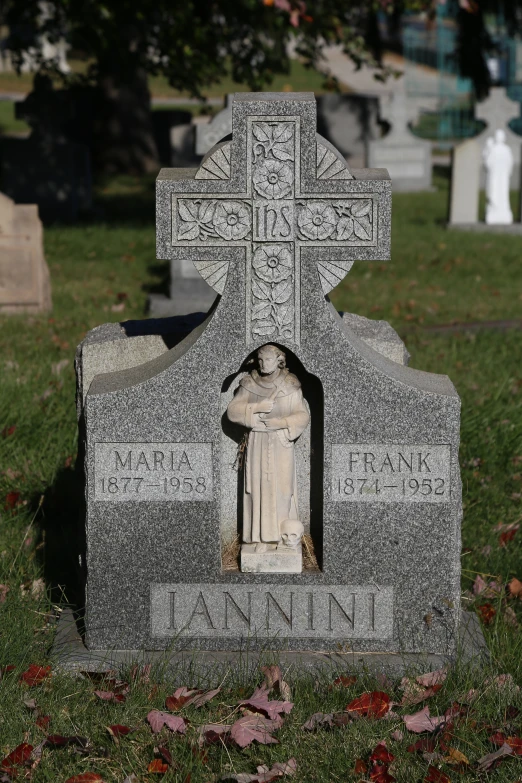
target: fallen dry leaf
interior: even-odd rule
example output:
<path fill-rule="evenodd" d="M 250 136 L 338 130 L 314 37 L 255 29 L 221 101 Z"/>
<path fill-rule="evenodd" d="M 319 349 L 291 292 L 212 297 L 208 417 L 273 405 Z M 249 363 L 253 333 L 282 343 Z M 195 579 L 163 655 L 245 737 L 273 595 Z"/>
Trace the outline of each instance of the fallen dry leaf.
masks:
<path fill-rule="evenodd" d="M 21 496 L 20 492 L 13 491 L 8 493 L 5 497 L 5 501 L 4 506 L 5 510 L 12 510 L 21 503 Z"/>
<path fill-rule="evenodd" d="M 489 625 L 491 624 L 496 614 L 496 610 L 491 603 L 486 603 L 477 607 L 477 611 L 478 611 L 484 624 Z"/>
<path fill-rule="evenodd" d="M 499 545 L 502 547 L 506 547 L 508 543 L 512 541 L 516 535 L 519 529 L 512 529 L 502 533 L 499 537 Z"/>
<path fill-rule="evenodd" d="M 33 750 L 33 746 L 24 742 L 19 745 L 0 762 L 0 769 L 14 776 L 16 775 L 16 767 L 22 767 L 29 761 Z"/>
<path fill-rule="evenodd" d="M 272 720 L 260 715 L 245 715 L 233 724 L 230 729 L 230 737 L 239 747 L 243 748 L 248 746 L 254 741 L 264 744 L 275 744 L 279 741 L 271 736 L 270 732 L 279 728 L 282 722 L 278 715 L 276 720 Z"/>
<path fill-rule="evenodd" d="M 104 701 L 112 701 L 120 703 L 126 701 L 125 694 L 121 693 L 116 693 L 112 691 L 95 690 L 94 693 L 97 697 Z"/>
<path fill-rule="evenodd" d="M 134 730 L 127 726 L 118 724 L 113 725 L 107 726 L 107 730 L 109 734 L 115 742 L 117 744 L 119 744 L 119 738 L 128 735 Z"/>
<path fill-rule="evenodd" d="M 448 750 L 448 755 L 443 759 L 449 764 L 456 764 L 469 765 L 469 761 L 467 757 L 461 752 L 454 748 L 450 747 Z"/>
<path fill-rule="evenodd" d="M 282 696 L 283 700 L 287 701 L 291 701 L 291 689 L 287 682 L 283 680 L 281 669 L 279 665 L 273 665 L 269 666 L 260 667 L 264 675 L 264 684 L 269 690 L 273 690 Z"/>
<path fill-rule="evenodd" d="M 253 774 L 246 773 L 232 774 L 225 774 L 219 780 L 233 780 L 237 783 L 270 783 L 286 775 L 292 776 L 296 773 L 297 763 L 295 759 L 291 758 L 288 762 L 284 763 L 276 762 L 270 770 L 266 765 L 257 767 L 257 773 Z"/>
<path fill-rule="evenodd" d="M 382 764 L 389 764 L 393 761 L 395 757 L 387 749 L 385 741 L 380 741 L 377 745 L 372 752 L 369 758 L 370 762 L 378 762 Z"/>
<path fill-rule="evenodd" d="M 364 693 L 349 703 L 345 709 L 348 713 L 375 719 L 381 718 L 390 710 L 390 697 L 385 692 L 379 691 L 375 691 L 370 693 Z"/>
<path fill-rule="evenodd" d="M 293 703 L 285 701 L 268 700 L 268 690 L 264 685 L 255 690 L 250 698 L 239 702 L 239 706 L 244 706 L 261 713 L 272 719 L 276 718 L 281 713 L 290 713 L 293 707 Z"/>
<path fill-rule="evenodd" d="M 9 592 L 10 588 L 9 586 L 4 584 L 0 584 L 0 604 L 4 603 L 5 602 L 7 597 L 7 593 Z"/>
<path fill-rule="evenodd" d="M 426 731 L 431 732 L 447 721 L 446 716 L 431 716 L 430 714 L 429 707 L 425 706 L 423 709 L 416 713 L 411 715 L 404 715 L 403 720 L 407 729 L 412 732 L 419 733 Z"/>
<path fill-rule="evenodd" d="M 5 426 L 0 433 L 3 438 L 6 438 L 13 435 L 16 431 L 17 427 L 17 425 L 12 425 L 10 426 Z"/>
<path fill-rule="evenodd" d="M 333 713 L 326 714 L 319 712 L 313 714 L 302 726 L 302 728 L 308 731 L 313 731 L 320 728 L 331 728 L 334 726 L 333 719 Z"/>
<path fill-rule="evenodd" d="M 428 768 L 426 776 L 424 779 L 424 783 L 451 783 L 450 779 L 447 775 L 437 768 L 432 765 L 431 764 Z"/>
<path fill-rule="evenodd" d="M 353 675 L 349 676 L 345 675 L 341 675 L 335 679 L 333 684 L 338 686 L 342 686 L 348 688 L 355 684 L 357 681 L 357 677 Z"/>
<path fill-rule="evenodd" d="M 441 684 L 446 680 L 447 676 L 447 668 L 443 668 L 438 670 L 427 673 L 423 675 L 417 676 L 415 679 L 418 684 L 427 688 L 437 685 Z"/>
<path fill-rule="evenodd" d="M 513 577 L 507 585 L 509 592 L 511 596 L 516 597 L 522 599 L 522 582 L 515 577 Z"/>
<path fill-rule="evenodd" d="M 185 687 L 181 687 L 176 690 L 172 696 L 167 697 L 166 702 L 166 707 L 169 711 L 176 712 L 188 703 L 194 695 L 202 694 L 202 691 L 197 689 L 188 689 Z"/>
<path fill-rule="evenodd" d="M 160 758 L 157 758 L 150 762 L 147 768 L 148 773 L 164 774 L 169 770 L 169 765 Z"/>
<path fill-rule="evenodd" d="M 205 744 L 214 744 L 220 741 L 222 737 L 225 737 L 230 731 L 231 726 L 224 724 L 207 724 L 200 727 L 198 743 L 200 748 Z"/>
<path fill-rule="evenodd" d="M 159 733 L 164 725 L 172 731 L 177 733 L 184 734 L 186 729 L 186 724 L 183 718 L 176 716 L 157 710 L 151 710 L 147 716 L 147 720 L 152 728 L 153 733 Z"/>
<path fill-rule="evenodd" d="M 38 685 L 51 676 L 51 666 L 40 666 L 32 663 L 28 668 L 20 677 L 20 683 L 30 687 Z"/>
<path fill-rule="evenodd" d="M 355 775 L 365 774 L 367 772 L 368 768 L 364 760 L 360 758 L 358 758 L 355 762 L 354 769 L 353 771 Z"/>
<path fill-rule="evenodd" d="M 202 706 L 214 698 L 218 694 L 221 692 L 221 688 L 218 688 L 201 693 L 188 701 L 187 704 L 188 705 L 198 708 Z"/>
<path fill-rule="evenodd" d="M 495 752 L 487 754 L 478 761 L 477 766 L 477 770 L 482 771 L 488 770 L 505 757 L 513 754 L 513 750 L 506 742 Z"/>

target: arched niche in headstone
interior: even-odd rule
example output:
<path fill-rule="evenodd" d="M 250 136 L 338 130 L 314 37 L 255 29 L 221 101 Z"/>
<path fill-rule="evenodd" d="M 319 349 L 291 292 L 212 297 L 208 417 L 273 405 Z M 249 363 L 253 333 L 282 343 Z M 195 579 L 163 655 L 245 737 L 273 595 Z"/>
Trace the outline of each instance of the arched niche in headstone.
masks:
<path fill-rule="evenodd" d="M 277 346 L 284 350 L 287 370 L 298 378 L 310 420 L 302 433 L 295 441 L 295 452 L 299 519 L 304 525 L 306 540 L 303 546 L 303 570 L 310 570 L 314 557 L 321 566 L 322 544 L 324 450 L 324 396 L 322 384 L 319 378 L 308 371 L 298 357 L 286 346 Z M 222 544 L 223 570 L 235 570 L 237 548 L 233 546 L 235 541 L 241 541 L 243 526 L 244 461 L 246 454 L 247 429 L 229 420 L 226 409 L 237 391 L 241 381 L 255 366 L 255 351 L 248 354 L 237 373 L 231 374 L 224 380 L 221 391 L 221 416 L 222 434 L 220 450 L 221 496 L 220 523 Z"/>

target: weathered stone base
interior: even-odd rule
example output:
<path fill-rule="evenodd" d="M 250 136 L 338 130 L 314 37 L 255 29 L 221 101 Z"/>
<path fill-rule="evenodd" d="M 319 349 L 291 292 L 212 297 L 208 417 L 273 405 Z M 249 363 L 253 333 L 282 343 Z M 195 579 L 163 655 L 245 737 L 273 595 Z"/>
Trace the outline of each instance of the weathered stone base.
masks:
<path fill-rule="evenodd" d="M 280 545 L 274 550 L 269 550 L 263 553 L 256 553 L 256 544 L 243 544 L 241 548 L 241 572 L 252 573 L 302 573 L 302 545 L 300 542 L 298 547 L 294 549 Z"/>
<path fill-rule="evenodd" d="M 484 233 L 490 233 L 514 235 L 522 235 L 522 223 L 516 223 L 505 225 L 495 225 L 487 224 L 484 222 L 476 222 L 478 223 L 447 224 L 447 228 L 451 230 L 457 230 Z"/>
<path fill-rule="evenodd" d="M 123 667 L 133 663 L 149 663 L 160 666 L 164 672 L 166 664 L 170 673 L 211 681 L 216 677 L 222 677 L 226 671 L 243 675 L 256 671 L 260 665 L 277 662 L 286 667 L 294 666 L 302 673 L 357 671 L 367 671 L 371 673 L 386 673 L 392 676 L 401 676 L 406 672 L 426 673 L 457 662 L 477 666 L 484 665 L 490 657 L 477 615 L 462 611 L 456 656 L 451 657 L 440 654 L 416 653 L 362 653 L 355 650 L 340 651 L 271 651 L 268 642 L 265 649 L 259 652 L 245 651 L 193 651 L 189 650 L 177 652 L 141 650 L 87 650 L 78 631 L 72 610 L 64 609 L 59 620 L 55 640 L 51 650 L 51 658 L 56 669 L 70 672 L 93 671 L 99 672 Z"/>

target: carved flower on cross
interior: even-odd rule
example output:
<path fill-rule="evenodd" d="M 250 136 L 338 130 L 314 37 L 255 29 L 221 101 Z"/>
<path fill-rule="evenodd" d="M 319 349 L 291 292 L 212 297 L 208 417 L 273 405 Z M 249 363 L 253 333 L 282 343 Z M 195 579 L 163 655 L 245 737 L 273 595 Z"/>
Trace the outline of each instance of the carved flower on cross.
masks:
<path fill-rule="evenodd" d="M 298 224 L 303 235 L 310 240 L 325 240 L 331 235 L 335 228 L 337 221 L 336 215 L 334 209 L 326 202 L 316 201 L 318 202 L 310 202 L 300 209 L 298 215 Z"/>
<path fill-rule="evenodd" d="M 199 238 L 204 238 L 214 233 L 212 225 L 212 221 L 214 216 L 215 204 L 214 200 L 203 199 L 194 201 L 186 200 L 179 200 L 178 206 L 180 219 L 177 238 L 180 240 L 193 240 Z"/>
<path fill-rule="evenodd" d="M 257 275 L 264 281 L 268 283 L 278 283 L 286 279 L 291 275 L 293 265 L 292 256 L 290 252 L 286 247 L 277 245 L 267 245 L 258 248 L 254 254 L 252 263 Z"/>
<path fill-rule="evenodd" d="M 263 164 L 258 166 L 255 170 L 253 176 L 254 187 L 261 196 L 270 199 L 280 199 L 290 194 L 292 189 L 293 177 L 292 169 L 286 164 L 280 161 L 268 160 Z"/>
<path fill-rule="evenodd" d="M 216 231 L 223 239 L 230 240 L 240 240 L 246 237 L 251 228 L 250 210 L 246 205 L 236 201 L 222 201 L 217 204 L 214 215 L 213 224 Z"/>

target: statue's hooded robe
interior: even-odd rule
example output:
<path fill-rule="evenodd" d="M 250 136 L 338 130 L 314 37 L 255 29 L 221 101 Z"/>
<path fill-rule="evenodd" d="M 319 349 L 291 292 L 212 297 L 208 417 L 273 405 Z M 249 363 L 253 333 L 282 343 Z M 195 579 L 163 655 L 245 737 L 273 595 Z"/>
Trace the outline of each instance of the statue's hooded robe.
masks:
<path fill-rule="evenodd" d="M 299 380 L 284 368 L 274 382 L 255 371 L 243 378 L 234 398 L 229 405 L 227 413 L 230 420 L 243 426 L 250 430 L 246 452 L 244 483 L 243 524 L 243 543 L 279 542 L 281 522 L 286 519 L 298 519 L 297 487 L 294 442 L 305 429 L 309 421 L 309 413 L 304 401 Z M 253 412 L 253 408 L 263 398 L 270 398 L 274 403 L 272 411 L 264 416 L 267 421 L 273 418 L 284 419 L 286 425 L 283 429 L 272 431 L 266 430 L 260 415 Z"/>

